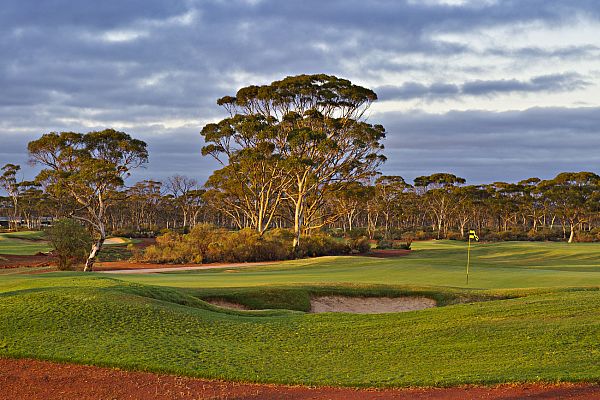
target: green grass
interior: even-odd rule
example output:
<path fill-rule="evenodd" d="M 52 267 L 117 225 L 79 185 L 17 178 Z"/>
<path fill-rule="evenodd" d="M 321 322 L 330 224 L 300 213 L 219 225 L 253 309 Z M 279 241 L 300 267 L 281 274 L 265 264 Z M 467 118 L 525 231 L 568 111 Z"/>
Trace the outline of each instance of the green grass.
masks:
<path fill-rule="evenodd" d="M 44 240 L 44 232 L 36 231 L 22 231 L 24 232 L 4 233 L 0 234 L 0 254 L 11 255 L 33 255 L 39 252 L 49 252 L 52 248 L 48 242 Z"/>
<path fill-rule="evenodd" d="M 283 262 L 277 265 L 213 270 L 174 272 L 158 274 L 120 276 L 125 280 L 148 284 L 188 288 L 192 287 L 205 288 L 238 287 L 299 284 L 304 285 L 370 284 L 444 286 L 449 287 L 465 287 L 466 245 L 462 242 L 450 241 L 414 242 L 414 251 L 408 256 L 390 259 L 382 259 L 367 257 L 331 257 Z M 556 243 L 506 242 L 491 244 L 478 244 L 473 246 L 469 288 L 489 289 L 554 287 L 600 286 L 600 245 L 592 243 L 572 244 Z"/>
<path fill-rule="evenodd" d="M 0 233 L 0 255 L 34 255 L 40 252 L 47 252 L 53 249 L 46 239 L 44 231 L 20 231 L 22 232 L 4 233 Z M 115 261 L 126 260 L 131 257 L 131 251 L 127 249 L 127 244 L 132 244 L 139 243 L 140 240 L 124 238 L 125 242 L 114 244 L 106 244 L 99 256 L 99 261 Z"/>
<path fill-rule="evenodd" d="M 567 245 L 547 243 L 510 243 L 478 245 L 474 251 L 473 287 L 464 288 L 464 245 L 454 242 L 417 243 L 415 253 L 399 259 L 346 258 L 342 257 L 288 262 L 277 265 L 242 269 L 146 275 L 111 276 L 102 274 L 58 273 L 39 275 L 3 275 L 0 279 L 0 356 L 38 358 L 229 380 L 314 385 L 371 386 L 438 386 L 536 381 L 600 381 L 600 245 Z M 305 314 L 311 296 L 322 294 L 394 296 L 425 295 L 435 299 L 441 307 L 406 313 L 371 315 L 331 314 Z M 265 311 L 227 311 L 201 300 L 221 297 L 254 307 L 273 309 Z"/>

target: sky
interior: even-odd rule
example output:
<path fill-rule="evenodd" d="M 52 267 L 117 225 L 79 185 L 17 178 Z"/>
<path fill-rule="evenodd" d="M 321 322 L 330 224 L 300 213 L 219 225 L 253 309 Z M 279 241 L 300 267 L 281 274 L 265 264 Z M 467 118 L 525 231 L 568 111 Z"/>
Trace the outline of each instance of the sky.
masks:
<path fill-rule="evenodd" d="M 330 73 L 374 90 L 380 99 L 369 109 L 368 122 L 383 124 L 387 131 L 384 174 L 412 178 L 437 172 L 452 172 L 474 184 L 498 181 L 516 181 L 534 176 L 547 179 L 563 171 L 600 171 L 600 1 L 594 0 L 327 0 L 102 0 L 3 0 L 0 10 L 0 166 L 10 162 L 23 165 L 23 179 L 32 179 L 36 171 L 27 164 L 26 144 L 44 133 L 66 131 L 87 132 L 110 127 L 147 141 L 151 159 L 146 167 L 135 172 L 131 179 L 164 179 L 177 173 L 204 181 L 219 164 L 201 154 L 203 142 L 199 133 L 203 126 L 226 116 L 215 100 L 248 85 L 269 83 L 294 74 Z"/>

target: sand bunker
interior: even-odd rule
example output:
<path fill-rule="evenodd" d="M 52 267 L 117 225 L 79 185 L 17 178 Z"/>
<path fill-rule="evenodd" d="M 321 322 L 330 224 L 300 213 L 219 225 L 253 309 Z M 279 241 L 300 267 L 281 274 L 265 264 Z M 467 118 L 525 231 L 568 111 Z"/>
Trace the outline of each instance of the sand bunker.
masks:
<path fill-rule="evenodd" d="M 395 298 L 383 297 L 358 297 L 336 296 L 320 296 L 311 299 L 311 313 L 339 312 L 365 314 L 392 313 L 412 311 L 435 307 L 436 303 L 434 300 L 423 297 L 399 297 Z"/>
<path fill-rule="evenodd" d="M 244 305 L 220 299 L 212 299 L 208 300 L 203 300 L 213 305 L 219 306 L 220 307 L 233 309 L 240 310 L 250 310 L 250 308 Z"/>
<path fill-rule="evenodd" d="M 311 298 L 311 306 L 310 313 L 342 312 L 346 313 L 367 314 L 394 313 L 412 311 L 435 307 L 437 303 L 433 300 L 425 297 L 398 297 L 394 298 L 386 297 L 359 297 L 337 296 L 320 296 Z M 204 301 L 220 307 L 238 310 L 251 310 L 251 308 L 241 304 L 221 299 L 210 299 Z"/>
<path fill-rule="evenodd" d="M 104 242 L 104 244 L 109 245 L 119 244 L 128 243 L 129 241 L 123 238 L 119 237 L 114 237 L 110 238 L 107 238 Z"/>

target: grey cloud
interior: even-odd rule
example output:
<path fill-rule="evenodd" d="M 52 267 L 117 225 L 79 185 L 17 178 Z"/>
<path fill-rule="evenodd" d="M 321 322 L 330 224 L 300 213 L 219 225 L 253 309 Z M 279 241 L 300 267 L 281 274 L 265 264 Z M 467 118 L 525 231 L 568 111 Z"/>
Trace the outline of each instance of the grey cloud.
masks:
<path fill-rule="evenodd" d="M 600 107 L 571 108 L 534 108 L 522 111 L 493 112 L 485 111 L 454 111 L 443 114 L 389 112 L 372 116 L 385 125 L 387 132 L 386 153 L 388 160 L 384 167 L 385 173 L 399 173 L 409 180 L 421 174 L 443 171 L 451 171 L 468 178 L 471 183 L 480 183 L 498 180 L 518 180 L 532 176 L 548 178 L 559 172 L 569 170 L 588 170 L 600 172 L 600 154 L 596 151 L 600 146 Z"/>
<path fill-rule="evenodd" d="M 588 0 L 561 1 L 557 0 L 503 1 L 478 6 L 456 7 L 427 5 L 420 2 L 396 1 L 365 2 L 361 0 L 295 1 L 140 0 L 69 1 L 3 0 L 0 22 L 0 164 L 21 157 L 27 141 L 48 131 L 74 130 L 83 132 L 109 126 L 140 136 L 150 144 L 151 160 L 147 169 L 139 172 L 140 176 L 162 176 L 177 172 L 205 177 L 214 166 L 210 160 L 199 157 L 201 121 L 220 118 L 224 113 L 215 104 L 216 99 L 250 83 L 263 83 L 291 74 L 324 72 L 346 77 L 358 82 L 398 73 L 418 73 L 443 76 L 447 58 L 479 53 L 467 45 L 434 39 L 438 33 L 476 32 L 480 29 L 536 22 L 547 27 L 570 24 L 581 16 L 597 21 L 600 11 L 600 2 Z M 500 81 L 475 84 L 474 78 L 464 78 L 472 84 L 469 91 L 495 93 L 520 83 L 522 90 L 570 90 L 578 85 L 576 77 L 558 77 L 514 83 L 507 72 L 506 82 Z M 380 97 L 409 96 L 433 99 L 461 95 L 465 88 L 460 84 L 442 82 L 431 85 L 417 82 L 405 86 L 379 88 Z M 556 58 L 588 57 L 598 50 L 592 45 L 575 47 L 552 49 Z M 526 61 L 549 50 L 545 48 L 524 49 L 490 55 Z M 102 40 L 110 32 L 141 33 L 119 41 Z M 483 72 L 476 67 L 450 66 L 467 77 Z M 167 120 L 199 121 L 176 129 L 170 129 Z"/>
<path fill-rule="evenodd" d="M 408 100 L 412 99 L 443 100 L 447 98 L 453 98 L 461 95 L 476 96 L 491 96 L 501 93 L 555 92 L 570 91 L 583 88 L 591 84 L 577 73 L 567 73 L 565 74 L 555 74 L 539 76 L 526 80 L 509 79 L 501 80 L 476 80 L 460 84 L 436 83 L 429 85 L 409 82 L 399 86 L 383 86 L 375 89 L 381 100 Z"/>

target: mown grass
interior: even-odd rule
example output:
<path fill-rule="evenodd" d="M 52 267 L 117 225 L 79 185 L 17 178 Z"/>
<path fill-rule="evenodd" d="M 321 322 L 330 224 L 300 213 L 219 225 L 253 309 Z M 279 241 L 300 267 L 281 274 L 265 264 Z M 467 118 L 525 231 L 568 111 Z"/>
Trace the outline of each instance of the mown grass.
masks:
<path fill-rule="evenodd" d="M 537 381 L 600 381 L 600 245 L 580 245 L 509 243 L 479 245 L 474 251 L 473 286 L 464 287 L 464 245 L 454 242 L 419 242 L 411 256 L 394 259 L 333 257 L 249 268 L 146 275 L 111 276 L 102 274 L 56 273 L 37 275 L 3 275 L 0 280 L 0 357 L 30 357 L 228 380 L 315 385 L 370 386 L 440 386 Z M 311 295 L 338 294 L 357 296 L 397 296 L 422 295 L 435 299 L 440 307 L 405 313 L 369 315 L 335 314 L 307 314 Z M 229 300 L 267 311 L 238 311 L 219 308 L 201 300 L 215 298 Z"/>
<path fill-rule="evenodd" d="M 20 232 L 0 233 L 0 255 L 34 255 L 40 252 L 47 252 L 52 250 L 52 246 L 46 239 L 44 231 L 21 231 Z M 109 244 L 105 245 L 99 256 L 99 261 L 118 261 L 130 259 L 132 252 L 126 247 L 130 244 L 139 243 L 139 240 L 126 238 L 119 238 L 123 240 L 121 243 Z"/>
<path fill-rule="evenodd" d="M 0 233 L 0 254 L 9 255 L 33 255 L 40 252 L 49 252 L 52 248 L 48 242 L 44 240 L 44 232 L 36 231 L 21 231 L 23 232 L 5 233 Z"/>
<path fill-rule="evenodd" d="M 468 287 L 465 280 L 466 243 L 453 241 L 414 242 L 414 250 L 410 255 L 398 258 L 386 259 L 367 257 L 334 257 L 289 261 L 273 265 L 142 275 L 123 275 L 121 279 L 148 284 L 187 288 L 193 287 L 202 288 L 297 285 L 350 285 L 359 283 L 377 285 L 407 285 L 461 287 L 484 289 L 600 286 L 600 245 L 592 243 L 579 244 L 512 242 L 473 245 L 472 260 Z"/>
<path fill-rule="evenodd" d="M 373 315 L 309 314 L 280 311 L 250 312 L 221 310 L 179 290 L 128 283 L 104 277 L 66 273 L 40 277 L 7 275 L 0 285 L 0 356 L 30 357 L 232 380 L 297 384 L 360 386 L 420 386 L 533 381 L 599 380 L 600 291 L 559 290 L 512 299 L 460 304 L 408 313 Z M 378 290 L 382 288 L 362 288 L 357 291 Z"/>

